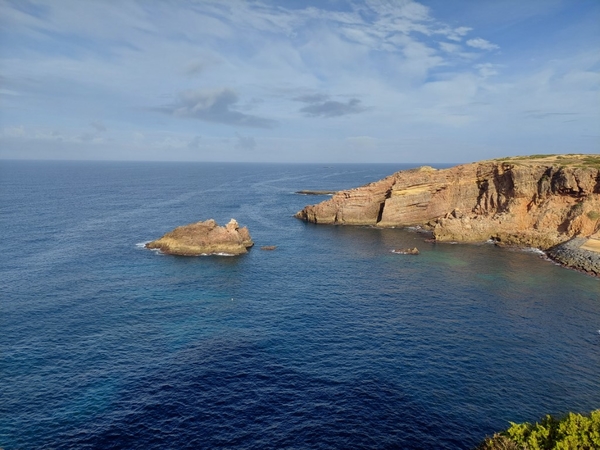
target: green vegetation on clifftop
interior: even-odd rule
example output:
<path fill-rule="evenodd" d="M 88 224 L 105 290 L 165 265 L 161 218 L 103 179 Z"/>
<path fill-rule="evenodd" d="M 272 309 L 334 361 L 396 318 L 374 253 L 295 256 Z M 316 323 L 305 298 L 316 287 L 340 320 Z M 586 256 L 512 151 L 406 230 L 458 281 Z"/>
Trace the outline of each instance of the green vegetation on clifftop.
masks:
<path fill-rule="evenodd" d="M 561 167 L 570 167 L 591 168 L 600 169 L 600 155 L 596 154 L 564 154 L 560 155 L 554 154 L 534 154 L 536 155 L 507 157 L 495 159 L 495 161 L 517 164 L 542 164 L 555 165 Z"/>
<path fill-rule="evenodd" d="M 527 423 L 517 424 L 511 422 L 511 426 L 506 431 L 496 434 L 491 438 L 487 438 L 476 450 L 549 450 L 553 449 L 562 450 L 585 450 L 600 449 L 600 410 L 590 412 L 588 416 L 572 413 L 558 419 L 548 415 L 538 423 L 533 424 Z"/>

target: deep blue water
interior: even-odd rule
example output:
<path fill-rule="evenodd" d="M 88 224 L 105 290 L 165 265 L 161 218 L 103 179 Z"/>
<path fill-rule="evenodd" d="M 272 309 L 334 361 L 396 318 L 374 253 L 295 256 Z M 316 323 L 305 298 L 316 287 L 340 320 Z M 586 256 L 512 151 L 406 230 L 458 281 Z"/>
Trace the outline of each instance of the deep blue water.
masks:
<path fill-rule="evenodd" d="M 6 450 L 42 448 L 161 448 L 423 448 L 452 449 L 469 448 L 510 421 L 535 420 L 547 413 L 586 412 L 600 407 L 600 281 L 553 264 L 536 254 L 481 245 L 425 244 L 422 236 L 409 230 L 319 226 L 302 223 L 291 216 L 305 205 L 327 198 L 295 195 L 299 189 L 339 189 L 362 185 L 404 168 L 398 165 L 270 165 L 178 163 L 0 162 L 0 220 L 3 240 L 0 267 L 0 446 Z M 257 246 L 242 257 L 172 257 L 143 249 L 138 244 L 158 237 L 176 226 L 212 217 L 223 224 L 233 217 L 248 227 Z M 392 254 L 390 249 L 417 245 L 422 252 L 418 257 Z M 260 251 L 261 245 L 277 245 L 275 252 Z"/>

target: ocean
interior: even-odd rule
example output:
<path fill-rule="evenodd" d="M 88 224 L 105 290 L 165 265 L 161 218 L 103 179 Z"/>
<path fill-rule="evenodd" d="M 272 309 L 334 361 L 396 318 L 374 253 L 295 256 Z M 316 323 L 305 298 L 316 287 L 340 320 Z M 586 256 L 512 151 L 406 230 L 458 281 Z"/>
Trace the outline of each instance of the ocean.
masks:
<path fill-rule="evenodd" d="M 0 161 L 0 219 L 3 238 L 0 262 L 0 447 L 4 449 L 167 449 L 200 448 L 259 449 L 280 448 L 335 449 L 344 448 L 467 449 L 513 422 L 539 420 L 545 413 L 587 412 L 600 407 L 600 280 L 558 266 L 531 251 L 498 248 L 492 245 L 459 245 L 428 243 L 414 230 L 312 225 L 297 220 L 292 215 L 306 205 L 328 198 L 295 194 L 299 189 L 342 189 L 367 184 L 409 165 L 306 165 L 189 163 Z M 232 218 L 249 229 L 256 246 L 241 257 L 174 257 L 143 249 L 143 245 L 177 226 L 211 218 L 223 225 Z M 392 249 L 418 246 L 419 256 L 393 254 Z M 278 246 L 275 251 L 260 251 L 266 245 Z"/>

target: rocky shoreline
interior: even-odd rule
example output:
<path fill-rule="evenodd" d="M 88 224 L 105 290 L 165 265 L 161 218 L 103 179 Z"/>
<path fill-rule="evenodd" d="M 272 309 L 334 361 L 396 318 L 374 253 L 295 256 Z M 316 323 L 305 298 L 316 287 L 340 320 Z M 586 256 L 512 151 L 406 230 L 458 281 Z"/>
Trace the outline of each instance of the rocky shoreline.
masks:
<path fill-rule="evenodd" d="M 600 276 L 600 253 L 582 248 L 589 239 L 584 238 L 574 238 L 566 242 L 558 245 L 546 251 L 547 256 L 554 261 L 560 264 L 573 269 L 587 273 L 594 276 Z"/>
<path fill-rule="evenodd" d="M 431 231 L 437 242 L 483 242 L 491 240 L 501 245 L 539 248 L 559 263 L 596 276 L 600 273 L 600 239 L 589 239 L 600 231 L 600 155 L 537 155 L 529 157 L 517 157 L 471 163 L 439 170 L 427 166 L 398 172 L 378 181 L 353 189 L 338 192 L 330 199 L 314 205 L 308 205 L 295 215 L 298 219 L 318 224 L 351 225 L 367 225 L 379 227 L 397 227 L 420 226 Z"/>

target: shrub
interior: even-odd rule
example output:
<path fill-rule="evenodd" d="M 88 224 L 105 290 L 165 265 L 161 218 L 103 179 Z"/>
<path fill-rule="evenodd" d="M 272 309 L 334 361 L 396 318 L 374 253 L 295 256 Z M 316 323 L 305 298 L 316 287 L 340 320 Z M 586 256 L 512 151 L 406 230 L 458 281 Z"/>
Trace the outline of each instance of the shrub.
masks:
<path fill-rule="evenodd" d="M 540 422 L 533 425 L 529 423 L 516 424 L 511 422 L 511 426 L 506 431 L 495 434 L 492 438 L 488 438 L 479 446 L 477 450 L 550 450 L 554 449 L 561 450 L 585 450 L 600 449 L 600 409 L 591 412 L 588 416 L 570 413 L 559 420 L 547 414 Z"/>
<path fill-rule="evenodd" d="M 600 219 L 600 213 L 596 211 L 589 211 L 587 214 L 588 218 L 593 221 L 596 220 Z"/>
<path fill-rule="evenodd" d="M 586 156 L 585 158 L 584 156 L 582 163 L 584 167 L 588 167 L 600 169 L 600 157 L 596 156 Z"/>

